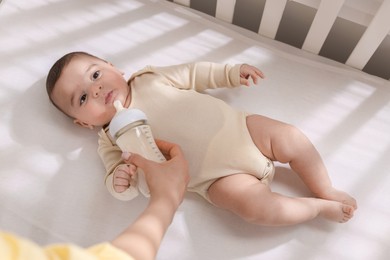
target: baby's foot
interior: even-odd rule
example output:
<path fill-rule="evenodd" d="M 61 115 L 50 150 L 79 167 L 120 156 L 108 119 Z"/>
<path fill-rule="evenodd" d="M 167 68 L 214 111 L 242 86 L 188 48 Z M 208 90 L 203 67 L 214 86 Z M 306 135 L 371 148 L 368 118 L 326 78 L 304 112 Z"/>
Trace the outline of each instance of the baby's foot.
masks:
<path fill-rule="evenodd" d="M 350 205 L 341 203 L 336 201 L 327 200 L 323 200 L 321 204 L 320 215 L 321 216 L 327 219 L 335 222 L 344 223 L 351 219 L 353 216 L 354 211 L 354 207 Z"/>
<path fill-rule="evenodd" d="M 319 196 L 319 197 L 323 199 L 337 201 L 344 204 L 352 206 L 355 211 L 357 208 L 357 203 L 355 199 L 347 193 L 343 191 L 338 190 L 333 188 L 333 189 Z"/>

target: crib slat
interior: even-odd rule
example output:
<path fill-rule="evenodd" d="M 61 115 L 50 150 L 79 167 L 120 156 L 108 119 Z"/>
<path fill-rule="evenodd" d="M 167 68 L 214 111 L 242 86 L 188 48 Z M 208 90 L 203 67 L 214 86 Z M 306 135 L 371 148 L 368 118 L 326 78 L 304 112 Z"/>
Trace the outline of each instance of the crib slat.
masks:
<path fill-rule="evenodd" d="M 176 2 L 175 3 L 183 5 L 189 7 L 190 5 L 190 0 L 175 0 L 172 2 Z"/>
<path fill-rule="evenodd" d="M 264 9 L 258 33 L 267 37 L 274 39 L 276 35 L 282 16 L 287 2 L 287 0 L 267 0 Z"/>
<path fill-rule="evenodd" d="M 354 67 L 359 69 L 363 69 L 366 64 L 379 46 L 390 30 L 390 0 L 384 0 L 382 4 L 368 27 L 356 46 L 347 60 L 346 64 Z"/>
<path fill-rule="evenodd" d="M 316 54 L 320 52 L 321 48 L 325 41 L 332 27 L 343 4 L 345 0 L 329 1 L 322 0 L 312 24 L 307 35 L 302 48 L 303 49 Z"/>
<path fill-rule="evenodd" d="M 216 17 L 222 20 L 227 22 L 232 23 L 233 19 L 234 11 L 236 0 L 217 0 L 216 11 Z"/>

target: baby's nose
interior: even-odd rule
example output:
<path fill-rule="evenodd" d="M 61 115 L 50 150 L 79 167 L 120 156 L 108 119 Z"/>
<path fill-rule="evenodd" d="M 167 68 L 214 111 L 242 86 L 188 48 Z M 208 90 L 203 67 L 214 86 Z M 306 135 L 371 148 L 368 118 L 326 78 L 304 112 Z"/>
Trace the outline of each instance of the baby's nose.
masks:
<path fill-rule="evenodd" d="M 92 92 L 93 96 L 94 97 L 99 97 L 100 92 L 102 88 L 102 86 L 98 85 L 96 87 L 95 85 L 92 89 L 93 93 Z"/>

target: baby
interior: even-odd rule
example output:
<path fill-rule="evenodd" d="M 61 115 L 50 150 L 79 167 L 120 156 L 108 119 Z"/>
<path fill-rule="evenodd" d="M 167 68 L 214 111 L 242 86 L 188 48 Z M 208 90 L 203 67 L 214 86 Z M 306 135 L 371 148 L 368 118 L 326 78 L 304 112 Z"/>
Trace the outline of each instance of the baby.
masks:
<path fill-rule="evenodd" d="M 238 111 L 221 100 L 200 92 L 206 89 L 225 87 L 231 88 L 243 85 L 249 86 L 250 78 L 255 83 L 264 76 L 260 69 L 246 64 L 239 64 L 232 66 L 206 62 L 202 62 L 164 67 L 155 67 L 149 66 L 137 72 L 126 82 L 122 73 L 109 62 L 84 52 L 74 52 L 65 55 L 54 64 L 47 77 L 47 91 L 51 101 L 59 109 L 74 120 L 75 124 L 88 128 L 100 127 L 98 152 L 103 161 L 107 172 L 105 182 L 108 189 L 113 196 L 122 200 L 129 200 L 127 192 L 136 169 L 127 164 L 120 149 L 108 134 L 108 125 L 115 114 L 114 101 L 119 100 L 126 107 L 140 109 L 146 114 L 155 138 L 179 144 L 188 160 L 191 178 L 188 190 L 197 193 L 215 206 L 229 210 L 251 223 L 269 226 L 278 226 L 298 224 L 320 216 L 336 222 L 346 222 L 352 217 L 357 205 L 355 199 L 346 193 L 333 187 L 324 164 L 318 152 L 305 135 L 294 126 L 262 116 Z M 273 161 L 288 163 L 314 195 L 314 197 L 289 197 L 271 191 L 269 185 L 274 173 Z"/>

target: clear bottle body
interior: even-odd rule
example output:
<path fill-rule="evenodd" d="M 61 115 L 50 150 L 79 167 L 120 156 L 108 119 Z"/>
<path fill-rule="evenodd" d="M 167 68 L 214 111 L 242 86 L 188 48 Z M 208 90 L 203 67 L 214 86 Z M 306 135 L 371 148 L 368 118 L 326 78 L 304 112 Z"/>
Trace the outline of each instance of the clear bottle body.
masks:
<path fill-rule="evenodd" d="M 156 144 L 153 137 L 150 126 L 144 121 L 138 121 L 128 125 L 119 131 L 116 135 L 116 142 L 123 152 L 137 153 L 147 159 L 158 162 L 162 162 L 165 161 L 165 157 L 161 153 Z M 136 182 L 139 190 L 144 196 L 149 197 L 150 193 L 146 182 L 145 177 L 141 169 L 137 170 Z"/>

